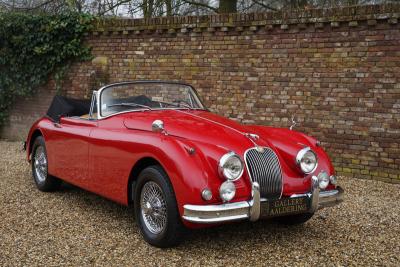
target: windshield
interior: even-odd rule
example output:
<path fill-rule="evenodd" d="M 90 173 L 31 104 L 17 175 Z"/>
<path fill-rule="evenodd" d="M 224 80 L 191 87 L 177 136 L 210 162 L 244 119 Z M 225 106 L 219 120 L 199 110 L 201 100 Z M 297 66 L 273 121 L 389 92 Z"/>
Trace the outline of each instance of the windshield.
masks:
<path fill-rule="evenodd" d="M 100 96 L 100 114 L 102 117 L 109 116 L 116 113 L 137 110 L 182 109 L 205 109 L 198 97 L 193 88 L 190 86 L 182 84 L 161 82 L 128 82 L 112 85 L 103 89 Z"/>

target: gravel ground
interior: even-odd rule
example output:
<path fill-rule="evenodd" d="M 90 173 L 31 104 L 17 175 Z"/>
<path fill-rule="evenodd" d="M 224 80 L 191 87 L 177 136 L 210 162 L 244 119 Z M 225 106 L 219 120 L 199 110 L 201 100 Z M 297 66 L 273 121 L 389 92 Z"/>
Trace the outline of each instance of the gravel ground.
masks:
<path fill-rule="evenodd" d="M 43 193 L 36 190 L 31 175 L 30 168 L 21 149 L 20 143 L 2 141 L 0 145 L 1 156 L 0 161 L 0 266 L 45 265 L 104 265 L 108 266 L 135 265 L 195 265 L 256 265 L 273 266 L 313 265 L 344 266 L 359 265 L 400 266 L 400 185 L 393 185 L 375 181 L 369 181 L 342 177 L 340 181 L 346 192 L 346 201 L 337 207 L 318 211 L 314 218 L 302 226 L 286 227 L 263 221 L 255 223 L 244 222 L 192 232 L 183 244 L 176 248 L 162 250 L 150 246 L 142 240 L 132 214 L 132 210 L 72 186 L 64 186 L 60 192 L 52 193 Z"/>

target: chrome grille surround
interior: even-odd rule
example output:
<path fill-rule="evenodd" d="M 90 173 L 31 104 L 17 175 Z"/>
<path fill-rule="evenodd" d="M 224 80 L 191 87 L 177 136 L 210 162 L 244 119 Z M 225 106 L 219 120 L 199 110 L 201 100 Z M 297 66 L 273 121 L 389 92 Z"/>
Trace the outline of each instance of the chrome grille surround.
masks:
<path fill-rule="evenodd" d="M 267 147 L 263 147 L 265 151 L 262 153 L 257 150 L 257 148 L 251 148 L 246 151 L 244 155 L 245 162 L 246 166 L 250 179 L 254 182 L 258 182 L 260 186 L 260 194 L 262 198 L 273 199 L 278 199 L 281 197 L 283 188 L 283 181 L 281 168 L 279 160 L 277 156 L 273 150 Z"/>

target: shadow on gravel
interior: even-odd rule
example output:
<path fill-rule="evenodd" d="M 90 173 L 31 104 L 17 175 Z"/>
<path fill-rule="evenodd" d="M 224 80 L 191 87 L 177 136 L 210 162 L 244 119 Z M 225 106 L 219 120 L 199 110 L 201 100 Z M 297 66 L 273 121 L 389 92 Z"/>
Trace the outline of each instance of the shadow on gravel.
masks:
<path fill-rule="evenodd" d="M 212 247 L 217 250 L 225 250 L 231 248 L 237 248 L 238 243 L 243 245 L 243 242 L 267 244 L 273 243 L 279 241 L 290 241 L 290 237 L 307 235 L 308 236 L 318 235 L 309 222 L 303 225 L 293 226 L 285 226 L 274 223 L 272 220 L 262 220 L 252 223 L 253 222 L 244 221 L 200 229 L 188 230 L 184 240 L 182 244 L 172 250 L 183 251 L 194 250 L 205 246 Z M 133 236 L 138 234 L 139 230 L 134 219 L 132 206 L 128 207 L 118 204 L 112 201 L 67 183 L 64 183 L 57 193 L 57 197 L 68 198 L 68 203 L 73 206 L 79 207 L 83 213 L 88 211 L 96 217 L 108 217 L 108 220 L 117 221 L 121 228 L 117 229 L 113 229 L 113 231 L 130 232 Z M 100 227 L 108 228 L 107 224 Z"/>

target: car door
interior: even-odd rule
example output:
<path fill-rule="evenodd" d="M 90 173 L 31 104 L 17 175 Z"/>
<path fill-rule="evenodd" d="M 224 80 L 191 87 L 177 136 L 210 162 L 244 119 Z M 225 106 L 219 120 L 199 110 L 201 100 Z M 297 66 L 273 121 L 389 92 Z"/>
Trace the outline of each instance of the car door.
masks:
<path fill-rule="evenodd" d="M 49 173 L 55 176 L 84 188 L 87 188 L 89 173 L 89 152 L 90 134 L 93 129 L 97 127 L 97 121 L 95 120 L 83 119 L 79 117 L 62 117 L 59 122 L 53 123 L 53 127 L 51 137 L 48 141 L 47 147 L 49 158 Z"/>

